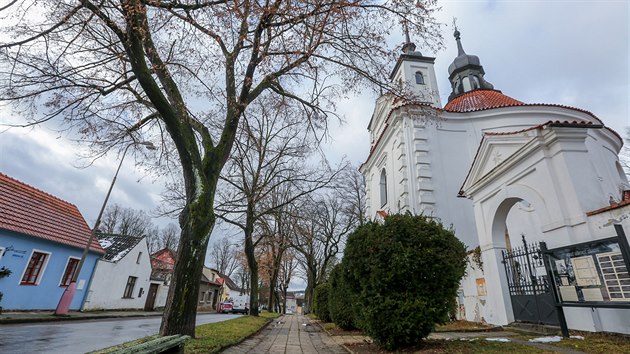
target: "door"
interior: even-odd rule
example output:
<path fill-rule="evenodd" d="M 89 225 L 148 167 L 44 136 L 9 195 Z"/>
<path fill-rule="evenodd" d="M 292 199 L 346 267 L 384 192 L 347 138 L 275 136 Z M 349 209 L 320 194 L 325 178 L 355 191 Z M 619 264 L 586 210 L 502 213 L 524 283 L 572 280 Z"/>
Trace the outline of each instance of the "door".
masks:
<path fill-rule="evenodd" d="M 159 284 L 150 284 L 150 286 L 145 304 L 144 310 L 147 311 L 153 311 L 156 297 L 159 286 Z"/>

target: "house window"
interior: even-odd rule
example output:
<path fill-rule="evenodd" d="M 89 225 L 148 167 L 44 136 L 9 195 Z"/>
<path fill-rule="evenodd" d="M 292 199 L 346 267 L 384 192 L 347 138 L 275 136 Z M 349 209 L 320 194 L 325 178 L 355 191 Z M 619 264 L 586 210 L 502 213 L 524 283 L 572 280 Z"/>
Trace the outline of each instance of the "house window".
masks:
<path fill-rule="evenodd" d="M 142 256 L 142 252 L 139 252 L 136 263 L 139 264 L 140 264 L 141 256 Z"/>
<path fill-rule="evenodd" d="M 6 248 L 4 247 L 0 247 L 0 258 L 1 260 L 4 255 L 5 251 Z"/>
<path fill-rule="evenodd" d="M 138 298 L 141 298 L 143 294 L 143 291 L 144 293 L 142 286 L 139 290 L 138 294 Z"/>
<path fill-rule="evenodd" d="M 385 169 L 382 169 L 380 177 L 380 184 L 379 182 L 380 188 L 380 196 L 381 206 L 384 206 L 387 202 L 387 179 Z"/>
<path fill-rule="evenodd" d="M 202 292 L 200 297 L 200 301 L 198 302 L 202 303 L 204 302 L 206 293 L 204 292 Z"/>
<path fill-rule="evenodd" d="M 66 286 L 70 285 L 71 281 L 73 278 L 77 269 L 79 263 L 79 259 L 77 258 L 70 257 L 67 262 L 65 270 L 61 281 L 60 286 Z"/>
<path fill-rule="evenodd" d="M 137 278 L 138 277 L 130 276 L 129 276 L 124 293 L 123 298 L 132 298 L 132 296 L 135 285 Z"/>
<path fill-rule="evenodd" d="M 415 74 L 416 85 L 417 84 L 425 84 L 424 77 L 422 73 L 423 72 L 417 71 Z"/>
<path fill-rule="evenodd" d="M 38 285 L 46 265 L 49 254 L 41 252 L 33 251 L 33 252 L 23 275 L 20 285 Z"/>

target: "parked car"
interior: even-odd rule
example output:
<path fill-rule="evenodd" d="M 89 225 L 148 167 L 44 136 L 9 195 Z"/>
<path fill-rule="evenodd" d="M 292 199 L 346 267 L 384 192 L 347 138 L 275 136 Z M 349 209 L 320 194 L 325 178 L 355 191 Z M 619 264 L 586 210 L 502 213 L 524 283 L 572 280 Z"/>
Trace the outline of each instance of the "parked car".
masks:
<path fill-rule="evenodd" d="M 223 313 L 232 313 L 233 309 L 233 305 L 231 302 L 227 301 L 220 303 L 218 307 L 218 311 L 216 312 Z"/>

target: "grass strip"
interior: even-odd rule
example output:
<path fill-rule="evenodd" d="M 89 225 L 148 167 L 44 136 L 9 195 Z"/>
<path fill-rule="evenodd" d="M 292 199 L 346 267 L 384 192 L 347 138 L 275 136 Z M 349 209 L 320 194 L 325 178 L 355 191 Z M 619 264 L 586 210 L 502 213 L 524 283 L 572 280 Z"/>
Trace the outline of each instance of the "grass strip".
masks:
<path fill-rule="evenodd" d="M 261 330 L 269 321 L 280 316 L 278 313 L 261 312 L 259 317 L 249 316 L 244 316 L 226 321 L 201 325 L 196 328 L 196 338 L 188 341 L 185 346 L 185 353 L 216 353 L 229 346 L 237 344 L 253 334 Z"/>
<path fill-rule="evenodd" d="M 591 354 L 627 353 L 630 353 L 630 339 L 626 336 L 614 334 L 571 331 L 571 335 L 579 335 L 584 337 L 583 341 L 580 339 L 564 338 L 559 342 L 546 343 L 546 344 Z M 525 335 L 521 335 L 516 338 L 527 340 L 540 337 L 546 337 L 542 335 L 538 336 Z"/>

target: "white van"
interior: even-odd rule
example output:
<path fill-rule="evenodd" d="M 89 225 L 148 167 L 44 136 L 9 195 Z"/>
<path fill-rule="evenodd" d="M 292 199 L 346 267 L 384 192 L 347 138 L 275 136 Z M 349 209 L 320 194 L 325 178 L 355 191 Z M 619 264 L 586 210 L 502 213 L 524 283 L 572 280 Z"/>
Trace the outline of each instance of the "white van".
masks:
<path fill-rule="evenodd" d="M 247 295 L 238 295 L 231 298 L 233 304 L 232 313 L 237 313 L 248 314 L 249 312 L 249 296 Z"/>

